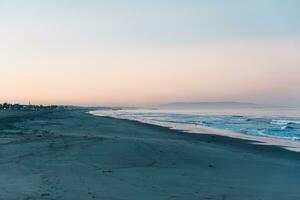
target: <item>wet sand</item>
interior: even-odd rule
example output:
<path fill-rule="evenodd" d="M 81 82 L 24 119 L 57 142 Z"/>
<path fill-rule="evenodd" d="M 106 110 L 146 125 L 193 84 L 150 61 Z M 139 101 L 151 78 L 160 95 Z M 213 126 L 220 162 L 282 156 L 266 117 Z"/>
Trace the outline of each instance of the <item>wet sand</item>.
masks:
<path fill-rule="evenodd" d="M 21 199 L 63 199 L 140 200 L 144 199 L 155 200 L 165 199 L 192 200 L 196 199 L 237 200 L 277 200 L 300 200 L 300 153 L 290 151 L 275 146 L 255 145 L 251 141 L 209 134 L 199 134 L 185 133 L 163 127 L 125 120 L 93 116 L 85 113 L 86 109 L 72 111 L 48 112 L 0 112 L 0 199 L 10 200 Z"/>

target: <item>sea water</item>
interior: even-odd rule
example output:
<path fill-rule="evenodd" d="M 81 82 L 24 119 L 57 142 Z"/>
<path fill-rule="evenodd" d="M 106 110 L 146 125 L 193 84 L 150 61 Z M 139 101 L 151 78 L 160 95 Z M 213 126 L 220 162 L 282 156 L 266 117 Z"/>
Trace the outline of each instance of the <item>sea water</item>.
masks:
<path fill-rule="evenodd" d="M 286 139 L 300 142 L 300 112 L 296 109 L 222 109 L 180 110 L 138 109 L 121 109 L 119 110 L 105 110 L 93 111 L 93 114 L 118 118 L 147 122 L 151 123 L 160 122 L 184 124 L 205 126 L 215 128 L 228 130 L 248 135 L 269 137 Z"/>

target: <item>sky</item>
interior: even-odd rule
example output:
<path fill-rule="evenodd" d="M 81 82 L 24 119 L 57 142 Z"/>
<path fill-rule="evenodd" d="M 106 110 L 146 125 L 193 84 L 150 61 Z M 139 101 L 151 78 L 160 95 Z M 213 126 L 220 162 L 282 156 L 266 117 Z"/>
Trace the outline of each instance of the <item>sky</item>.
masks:
<path fill-rule="evenodd" d="M 23 103 L 52 104 L 107 105 L 136 105 L 186 101 L 238 101 L 280 105 L 300 105 L 300 0 L 253 0 L 249 1 L 239 0 L 153 0 L 149 1 L 141 0 L 41 0 L 0 0 L 0 102 Z"/>

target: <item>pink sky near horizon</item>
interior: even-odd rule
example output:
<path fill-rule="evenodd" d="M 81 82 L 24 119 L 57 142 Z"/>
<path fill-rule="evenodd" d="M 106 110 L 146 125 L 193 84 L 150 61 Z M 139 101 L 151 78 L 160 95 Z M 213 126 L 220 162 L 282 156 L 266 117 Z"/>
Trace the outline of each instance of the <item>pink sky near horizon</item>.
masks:
<path fill-rule="evenodd" d="M 176 46 L 172 48 L 143 48 L 121 49 L 117 52 L 107 49 L 101 49 L 92 53 L 75 52 L 71 55 L 51 53 L 45 55 L 38 52 L 17 56 L 18 60 L 14 58 L 2 59 L 0 62 L 11 66 L 6 69 L 2 69 L 2 76 L 0 81 L 1 101 L 26 103 L 30 101 L 34 103 L 51 104 L 51 103 L 60 104 L 149 104 L 162 103 L 178 101 L 221 101 L 226 100 L 245 101 L 275 104 L 295 104 L 295 102 L 289 102 L 291 96 L 295 93 L 295 101 L 300 98 L 298 94 L 300 82 L 299 78 L 300 68 L 299 46 L 294 41 L 270 40 L 259 40 L 255 41 L 201 44 L 188 46 Z"/>

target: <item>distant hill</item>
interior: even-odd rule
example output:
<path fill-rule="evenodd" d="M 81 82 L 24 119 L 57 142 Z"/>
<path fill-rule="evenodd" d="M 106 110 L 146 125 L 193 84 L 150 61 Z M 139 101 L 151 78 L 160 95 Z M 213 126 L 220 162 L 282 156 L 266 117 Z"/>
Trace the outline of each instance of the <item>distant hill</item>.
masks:
<path fill-rule="evenodd" d="M 163 109 L 205 109 L 209 108 L 210 109 L 214 108 L 219 109 L 223 108 L 224 109 L 231 109 L 236 108 L 234 109 L 245 108 L 257 108 L 257 109 L 261 108 L 265 108 L 276 107 L 274 106 L 265 105 L 252 103 L 234 102 L 175 102 L 173 103 L 163 104 L 155 106 L 156 108 Z"/>

